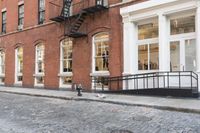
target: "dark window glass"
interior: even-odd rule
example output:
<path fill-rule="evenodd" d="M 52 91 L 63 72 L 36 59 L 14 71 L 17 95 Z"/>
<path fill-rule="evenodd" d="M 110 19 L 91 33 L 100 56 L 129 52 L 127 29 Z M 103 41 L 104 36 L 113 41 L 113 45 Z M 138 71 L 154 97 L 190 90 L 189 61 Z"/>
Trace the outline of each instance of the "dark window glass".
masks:
<path fill-rule="evenodd" d="M 39 0 L 39 4 L 38 15 L 38 22 L 39 24 L 43 24 L 45 20 L 45 0 Z"/>
<path fill-rule="evenodd" d="M 23 25 L 24 23 L 24 5 L 19 5 L 18 14 L 18 25 Z"/>
<path fill-rule="evenodd" d="M 6 33 L 6 11 L 4 12 L 2 12 L 2 33 Z"/>

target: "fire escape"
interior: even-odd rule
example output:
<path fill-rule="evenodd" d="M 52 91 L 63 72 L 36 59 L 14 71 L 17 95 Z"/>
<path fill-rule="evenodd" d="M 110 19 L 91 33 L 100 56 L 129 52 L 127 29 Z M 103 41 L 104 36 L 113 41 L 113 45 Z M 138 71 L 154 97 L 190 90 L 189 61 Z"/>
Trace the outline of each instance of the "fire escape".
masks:
<path fill-rule="evenodd" d="M 58 13 L 49 19 L 51 20 L 60 23 L 64 24 L 64 36 L 72 37 L 73 38 L 77 38 L 87 36 L 87 32 L 83 30 L 81 30 L 81 27 L 85 27 L 83 25 L 85 20 L 88 15 L 108 9 L 107 6 L 107 0 L 82 0 L 81 2 L 77 3 L 73 3 L 73 0 L 60 0 L 60 3 L 56 4 L 57 3 L 50 2 L 50 4 L 54 6 L 54 10 L 52 10 L 52 12 L 56 12 Z M 86 25 L 85 28 L 87 28 Z"/>

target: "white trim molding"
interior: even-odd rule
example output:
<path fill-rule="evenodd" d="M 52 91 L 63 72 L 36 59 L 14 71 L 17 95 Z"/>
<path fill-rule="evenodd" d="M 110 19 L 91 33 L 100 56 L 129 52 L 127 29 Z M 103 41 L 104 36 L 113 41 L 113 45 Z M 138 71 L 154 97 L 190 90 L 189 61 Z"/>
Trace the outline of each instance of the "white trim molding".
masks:
<path fill-rule="evenodd" d="M 145 71 L 138 71 L 138 44 L 142 42 L 138 37 L 138 26 L 144 23 L 153 24 L 149 21 L 157 21 L 158 27 L 158 32 L 159 54 L 159 71 L 170 71 L 170 40 L 175 36 L 181 37 L 190 35 L 193 37 L 189 37 L 196 39 L 196 62 L 197 70 L 196 72 L 200 73 L 200 37 L 199 39 L 200 33 L 200 0 L 148 0 L 150 1 L 143 2 L 136 4 L 131 5 L 120 9 L 120 13 L 122 17 L 123 27 L 123 60 L 124 64 L 123 65 L 123 75 L 132 74 L 142 73 Z M 185 18 L 190 16 L 195 16 L 195 31 L 181 33 L 176 35 L 171 35 L 170 24 L 171 20 L 181 18 Z M 144 72 L 150 72 L 149 70 Z M 131 85 L 134 86 L 134 83 Z M 184 59 L 179 59 L 182 60 Z"/>

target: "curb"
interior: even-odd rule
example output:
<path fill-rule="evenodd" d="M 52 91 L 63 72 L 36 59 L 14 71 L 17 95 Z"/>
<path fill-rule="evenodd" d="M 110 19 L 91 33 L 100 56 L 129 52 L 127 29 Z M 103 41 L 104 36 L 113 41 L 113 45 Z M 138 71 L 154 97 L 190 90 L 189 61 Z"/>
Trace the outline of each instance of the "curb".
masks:
<path fill-rule="evenodd" d="M 87 101 L 94 102 L 107 103 L 120 105 L 133 106 L 142 107 L 146 107 L 156 109 L 163 110 L 174 111 L 186 113 L 191 113 L 200 114 L 200 110 L 198 109 L 181 108 L 176 107 L 164 106 L 153 105 L 141 104 L 132 103 L 128 102 L 116 101 L 104 99 L 95 99 L 91 98 L 77 97 L 69 97 L 65 96 L 67 97 L 59 96 L 52 96 L 37 94 L 26 93 L 18 92 L 4 91 L 0 90 L 0 92 L 4 93 L 13 94 L 29 96 L 39 97 L 52 98 L 64 100 L 68 100 L 81 101 Z"/>

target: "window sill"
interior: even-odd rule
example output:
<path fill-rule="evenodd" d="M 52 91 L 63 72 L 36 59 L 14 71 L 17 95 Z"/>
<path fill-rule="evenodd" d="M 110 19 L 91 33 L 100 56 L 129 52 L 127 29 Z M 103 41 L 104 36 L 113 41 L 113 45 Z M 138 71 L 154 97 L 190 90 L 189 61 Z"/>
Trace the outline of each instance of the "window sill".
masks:
<path fill-rule="evenodd" d="M 44 77 L 46 75 L 44 73 L 41 73 L 37 74 L 33 74 L 34 77 Z"/>
<path fill-rule="evenodd" d="M 22 86 L 22 82 L 16 82 L 15 81 L 14 86 Z"/>
<path fill-rule="evenodd" d="M 58 76 L 61 77 L 69 76 L 73 76 L 73 73 L 71 72 L 67 72 L 69 73 L 59 73 Z"/>
<path fill-rule="evenodd" d="M 44 86 L 44 84 L 35 84 L 34 87 L 38 87 L 43 88 Z"/>
<path fill-rule="evenodd" d="M 63 84 L 59 86 L 60 89 L 64 89 L 68 88 L 71 89 L 72 87 L 73 86 L 69 84 L 67 85 L 63 85 Z"/>
<path fill-rule="evenodd" d="M 5 76 L 5 74 L 0 74 L 0 78 L 4 78 Z"/>
<path fill-rule="evenodd" d="M 110 75 L 109 71 L 99 71 L 101 72 L 96 72 L 90 73 L 90 76 L 94 77 L 97 76 L 103 76 L 101 77 L 106 76 L 110 76 Z"/>

